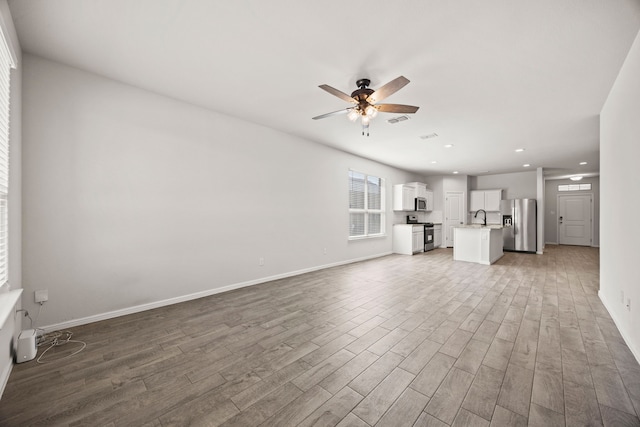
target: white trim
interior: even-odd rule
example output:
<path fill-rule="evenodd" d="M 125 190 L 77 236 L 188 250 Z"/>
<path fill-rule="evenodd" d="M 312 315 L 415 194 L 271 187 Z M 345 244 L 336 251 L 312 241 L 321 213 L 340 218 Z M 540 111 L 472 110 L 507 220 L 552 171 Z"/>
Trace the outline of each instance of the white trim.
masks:
<path fill-rule="evenodd" d="M 10 363 L 6 366 L 1 375 L 0 380 L 0 399 L 1 399 L 4 392 L 14 364 L 12 360 L 12 363 Z"/>
<path fill-rule="evenodd" d="M 599 289 L 598 294 L 601 301 L 607 310 L 610 316 L 628 347 L 634 356 L 637 362 L 640 363 L 640 350 L 633 347 L 633 341 L 628 338 L 621 327 L 621 323 L 617 319 L 615 315 L 615 310 L 611 310 L 605 298 L 603 293 Z"/>
<path fill-rule="evenodd" d="M 16 306 L 21 297 L 23 290 L 22 288 L 13 290 L 0 294 L 0 329 L 3 329 L 5 323 L 10 315 L 15 313 Z"/>
<path fill-rule="evenodd" d="M 9 35 L 8 30 L 3 17 L 0 13 L 0 31 L 2 31 L 2 35 L 4 38 L 11 61 L 11 68 L 15 69 L 17 66 L 17 58 L 11 37 Z"/>
<path fill-rule="evenodd" d="M 556 203 L 556 223 L 557 227 L 556 233 L 557 241 L 559 242 L 560 231 L 559 222 L 559 212 L 560 198 L 572 197 L 581 196 L 590 196 L 590 241 L 591 245 L 584 245 L 593 247 L 592 243 L 594 239 L 594 193 L 584 193 L 568 192 L 568 194 L 562 194 L 558 193 Z"/>
<path fill-rule="evenodd" d="M 234 284 L 168 299 L 144 304 L 99 314 L 40 327 L 38 328 L 48 332 L 55 331 L 91 323 L 109 319 L 136 313 L 161 307 L 206 297 L 217 294 L 280 279 L 299 275 L 319 270 L 391 255 L 392 251 L 384 253 L 322 265 L 262 278 Z"/>

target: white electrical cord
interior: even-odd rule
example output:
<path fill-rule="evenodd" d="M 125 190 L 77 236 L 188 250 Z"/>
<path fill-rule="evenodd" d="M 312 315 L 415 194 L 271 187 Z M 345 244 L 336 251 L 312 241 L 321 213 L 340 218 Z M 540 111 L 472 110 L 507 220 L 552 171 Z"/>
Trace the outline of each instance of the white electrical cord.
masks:
<path fill-rule="evenodd" d="M 79 353 L 88 345 L 85 342 L 76 340 L 71 340 L 72 332 L 68 331 L 64 331 L 62 332 L 55 332 L 43 335 L 39 337 L 38 347 L 42 346 L 49 345 L 36 360 L 39 364 L 47 363 L 47 361 L 43 361 L 43 358 L 48 351 L 55 347 L 64 345 L 70 343 L 78 343 L 82 344 L 80 348 L 72 353 L 59 359 L 55 359 L 54 361 L 63 360 Z"/>
<path fill-rule="evenodd" d="M 43 303 L 40 303 L 35 320 L 31 318 L 27 310 L 22 309 L 17 311 L 18 312 L 25 311 L 25 317 L 29 318 L 31 322 L 31 329 L 35 329 L 36 333 L 41 333 L 41 335 L 37 336 L 37 347 L 48 346 L 37 359 L 36 362 L 41 364 L 53 361 L 62 360 L 75 355 L 82 351 L 87 345 L 85 342 L 71 339 L 72 332 L 68 331 L 58 332 L 54 332 L 47 334 L 45 333 L 44 329 L 35 327 L 39 318 L 42 309 Z M 72 353 L 63 357 L 57 359 L 46 361 L 43 358 L 52 348 L 64 345 L 70 343 L 77 343 L 82 344 L 80 348 Z"/>

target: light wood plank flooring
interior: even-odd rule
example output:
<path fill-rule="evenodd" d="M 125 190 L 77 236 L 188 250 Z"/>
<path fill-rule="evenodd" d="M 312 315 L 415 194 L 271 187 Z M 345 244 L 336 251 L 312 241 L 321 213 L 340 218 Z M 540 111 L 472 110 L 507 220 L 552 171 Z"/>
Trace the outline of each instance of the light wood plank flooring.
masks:
<path fill-rule="evenodd" d="M 73 357 L 41 365 L 31 362 L 15 366 L 0 404 L 0 425 L 167 426 L 171 425 L 244 426 L 505 426 L 532 425 L 541 426 L 640 426 L 640 368 L 597 296 L 599 277 L 598 248 L 548 246 L 544 255 L 508 253 L 492 267 L 452 261 L 452 250 L 440 249 L 413 257 L 394 255 L 293 277 L 172 306 L 74 328 L 74 338 L 87 342 L 86 350 Z M 74 349 L 71 344 L 53 356 L 59 357 Z"/>

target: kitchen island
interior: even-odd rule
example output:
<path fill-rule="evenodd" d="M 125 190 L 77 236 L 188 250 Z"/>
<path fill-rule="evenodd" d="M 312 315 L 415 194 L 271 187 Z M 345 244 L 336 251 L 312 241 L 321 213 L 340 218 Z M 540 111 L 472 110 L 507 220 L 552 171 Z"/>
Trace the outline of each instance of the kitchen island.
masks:
<path fill-rule="evenodd" d="M 454 260 L 473 262 L 488 265 L 492 264 L 503 256 L 503 235 L 502 226 L 498 225 L 488 225 L 486 226 L 473 224 L 471 225 L 462 225 L 454 228 L 454 237 L 453 254 Z"/>

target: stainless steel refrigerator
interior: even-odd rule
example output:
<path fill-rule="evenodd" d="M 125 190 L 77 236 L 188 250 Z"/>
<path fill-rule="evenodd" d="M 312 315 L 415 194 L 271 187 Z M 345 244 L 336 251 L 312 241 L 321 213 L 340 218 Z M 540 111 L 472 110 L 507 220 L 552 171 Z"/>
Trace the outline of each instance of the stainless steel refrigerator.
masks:
<path fill-rule="evenodd" d="M 503 249 L 509 251 L 536 252 L 537 232 L 536 199 L 515 199 L 511 200 L 501 200 L 501 212 L 503 231 Z"/>

